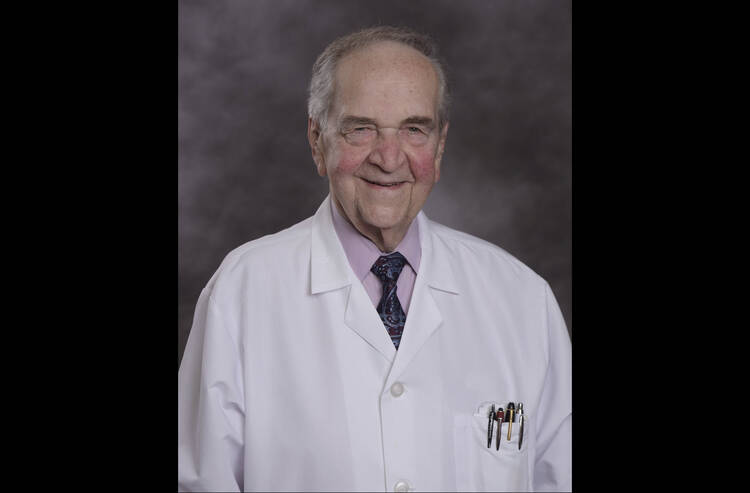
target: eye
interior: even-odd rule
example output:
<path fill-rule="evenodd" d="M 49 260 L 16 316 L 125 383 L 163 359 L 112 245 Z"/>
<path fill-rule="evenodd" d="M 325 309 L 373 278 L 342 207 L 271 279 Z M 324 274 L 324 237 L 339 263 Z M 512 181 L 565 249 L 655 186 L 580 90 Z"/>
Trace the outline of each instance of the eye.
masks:
<path fill-rule="evenodd" d="M 343 131 L 345 134 L 358 133 L 367 133 L 375 130 L 371 127 L 363 126 L 359 126 L 361 127 L 354 127 L 348 130 Z"/>
<path fill-rule="evenodd" d="M 407 142 L 411 145 L 423 145 L 428 141 L 429 137 L 429 132 L 424 128 L 420 126 L 413 125 L 409 125 L 401 128 L 400 133 L 402 137 Z"/>
<path fill-rule="evenodd" d="M 359 126 L 355 127 L 351 127 L 342 131 L 342 133 L 347 142 L 354 145 L 361 145 L 369 143 L 374 139 L 377 132 L 373 127 L 367 126 Z"/>

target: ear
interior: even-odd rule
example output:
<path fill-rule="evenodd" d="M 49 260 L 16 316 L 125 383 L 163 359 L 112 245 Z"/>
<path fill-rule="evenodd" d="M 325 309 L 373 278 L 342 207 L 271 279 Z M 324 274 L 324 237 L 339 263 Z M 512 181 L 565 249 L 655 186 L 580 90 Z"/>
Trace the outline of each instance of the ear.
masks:
<path fill-rule="evenodd" d="M 307 132 L 308 140 L 311 150 L 312 156 L 316 166 L 318 174 L 322 177 L 326 177 L 326 170 L 323 151 L 321 142 L 322 140 L 322 130 L 316 121 L 311 118 L 308 118 L 308 128 Z"/>
<path fill-rule="evenodd" d="M 434 182 L 437 183 L 440 177 L 440 170 L 441 162 L 447 137 L 449 122 L 446 122 L 441 131 L 440 138 L 436 155 L 435 162 L 435 178 Z"/>

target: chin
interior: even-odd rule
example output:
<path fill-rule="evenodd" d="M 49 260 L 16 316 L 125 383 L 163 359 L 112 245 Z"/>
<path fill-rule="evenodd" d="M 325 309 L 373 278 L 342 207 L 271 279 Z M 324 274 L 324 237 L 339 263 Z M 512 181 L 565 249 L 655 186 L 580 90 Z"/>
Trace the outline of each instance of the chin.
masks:
<path fill-rule="evenodd" d="M 361 216 L 366 223 L 373 227 L 380 229 L 390 229 L 408 223 L 408 218 L 407 211 L 400 208 L 377 207 L 373 209 L 365 212 Z"/>

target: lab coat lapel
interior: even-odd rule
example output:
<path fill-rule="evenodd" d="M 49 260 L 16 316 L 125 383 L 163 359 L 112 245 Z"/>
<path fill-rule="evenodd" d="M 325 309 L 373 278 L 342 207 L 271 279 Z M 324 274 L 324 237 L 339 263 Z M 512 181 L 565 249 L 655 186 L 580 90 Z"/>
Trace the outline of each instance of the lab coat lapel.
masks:
<path fill-rule="evenodd" d="M 421 211 L 417 217 L 422 255 L 406 322 L 394 365 L 388 379 L 386 386 L 390 386 L 402 373 L 435 331 L 439 330 L 442 325 L 443 317 L 434 296 L 434 291 L 438 290 L 458 295 L 457 283 L 451 265 L 449 252 L 446 246 L 432 232 L 430 222 Z"/>
<path fill-rule="evenodd" d="M 393 361 L 396 350 L 380 318 L 364 288 L 352 270 L 342 246 L 334 229 L 331 209 L 330 196 L 328 196 L 321 205 L 312 220 L 311 265 L 311 293 L 314 295 L 350 286 L 346 306 L 344 310 L 344 322 L 371 346 L 382 354 L 388 362 Z"/>
<path fill-rule="evenodd" d="M 390 337 L 382 321 L 361 282 L 352 283 L 345 314 L 345 323 L 358 334 L 374 348 L 380 352 L 391 363 L 396 355 L 396 350 Z"/>

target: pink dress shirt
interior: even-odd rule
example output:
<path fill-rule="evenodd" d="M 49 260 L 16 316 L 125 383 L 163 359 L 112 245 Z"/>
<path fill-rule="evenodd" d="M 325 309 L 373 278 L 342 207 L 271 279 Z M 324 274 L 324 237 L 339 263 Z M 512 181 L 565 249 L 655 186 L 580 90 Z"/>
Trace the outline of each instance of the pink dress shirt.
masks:
<path fill-rule="evenodd" d="M 385 253 L 380 251 L 374 243 L 357 231 L 349 221 L 344 218 L 331 197 L 331 202 L 334 228 L 347 256 L 349 263 L 358 279 L 360 280 L 371 299 L 374 307 L 378 305 L 382 296 L 382 282 L 370 270 L 375 261 L 381 256 L 392 252 Z M 413 220 L 404 237 L 394 251 L 400 252 L 408 262 L 404 267 L 397 281 L 397 295 L 405 313 L 408 314 L 408 309 L 421 257 L 421 251 L 417 221 Z"/>

